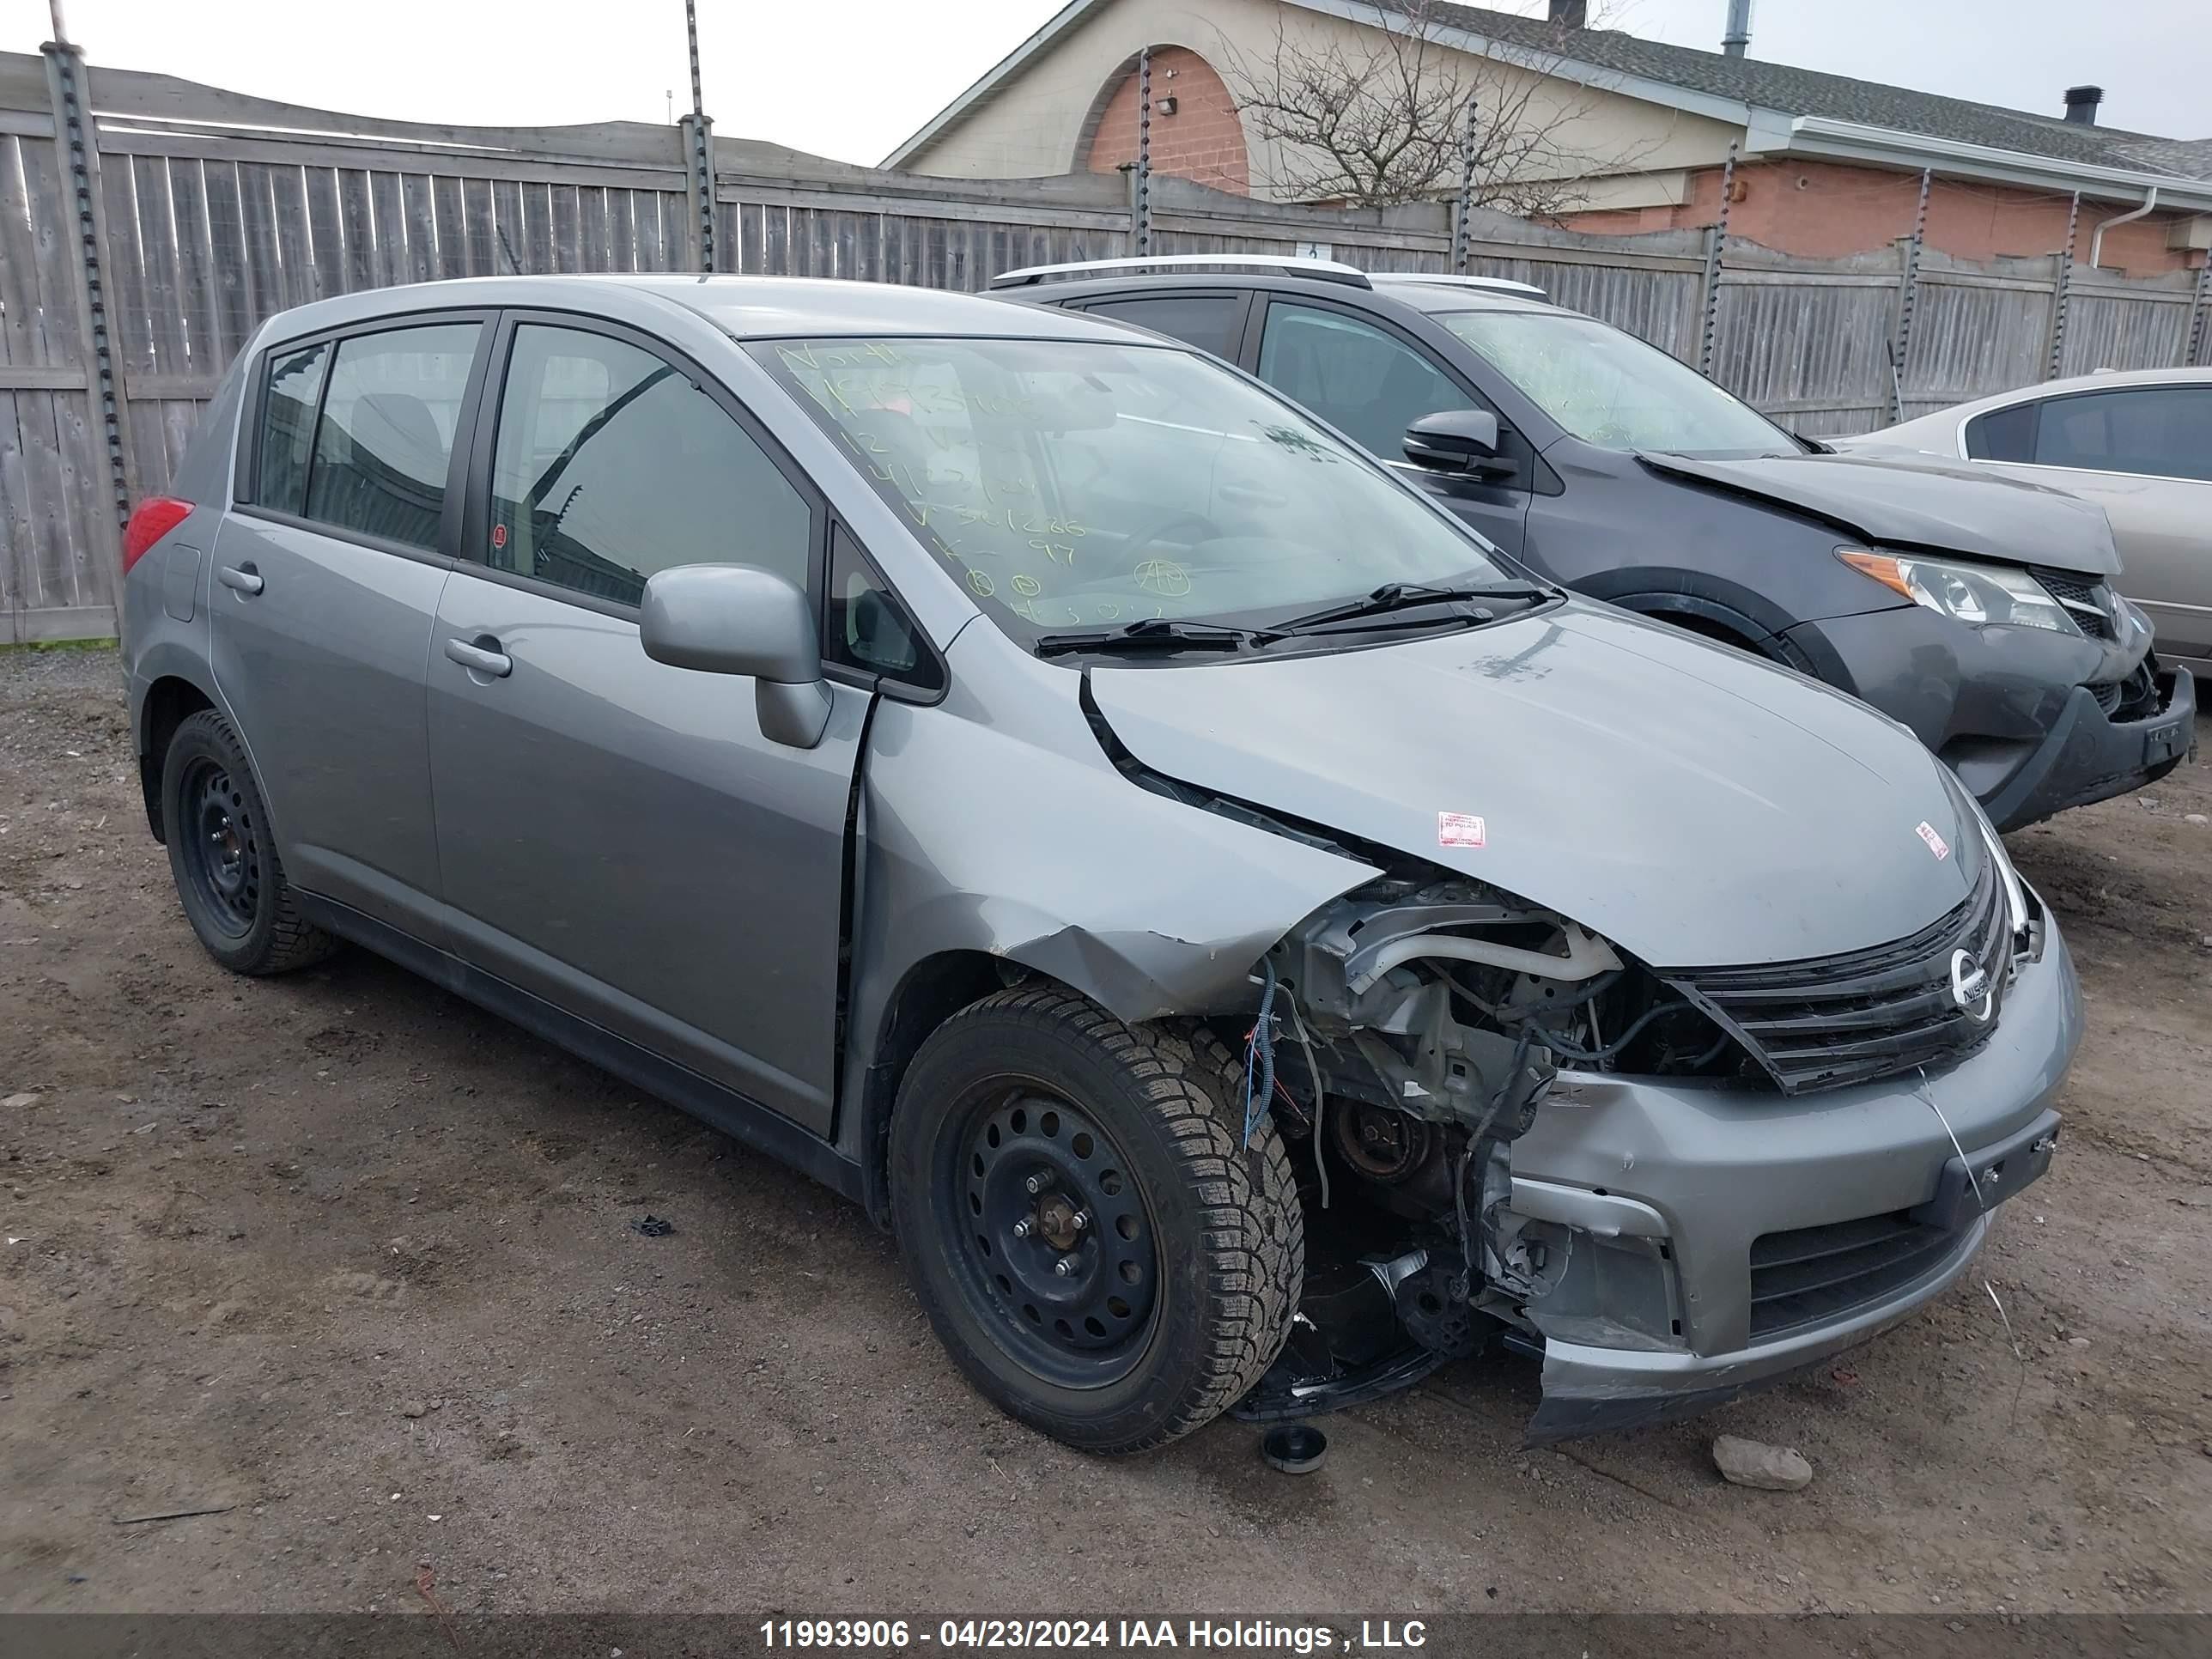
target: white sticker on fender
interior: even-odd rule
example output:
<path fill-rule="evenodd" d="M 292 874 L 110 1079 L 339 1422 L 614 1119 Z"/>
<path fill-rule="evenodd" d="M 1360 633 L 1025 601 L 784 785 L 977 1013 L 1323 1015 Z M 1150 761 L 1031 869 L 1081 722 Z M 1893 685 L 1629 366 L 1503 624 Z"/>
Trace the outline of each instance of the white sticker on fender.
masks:
<path fill-rule="evenodd" d="M 1450 811 L 1438 811 L 1437 841 L 1440 847 L 1484 848 L 1486 843 L 1486 821 L 1481 816 Z"/>
<path fill-rule="evenodd" d="M 1948 844 L 1936 830 L 1926 820 L 1917 824 L 1916 832 L 1938 860 L 1947 859 L 1950 850 Z"/>

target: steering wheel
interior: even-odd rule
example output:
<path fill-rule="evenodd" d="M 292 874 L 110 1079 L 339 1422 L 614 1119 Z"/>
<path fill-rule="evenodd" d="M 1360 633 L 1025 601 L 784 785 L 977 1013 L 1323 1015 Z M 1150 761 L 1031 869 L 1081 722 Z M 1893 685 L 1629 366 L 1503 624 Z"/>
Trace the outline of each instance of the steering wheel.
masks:
<path fill-rule="evenodd" d="M 1141 534 L 1133 534 L 1127 539 L 1121 550 L 1124 556 L 1139 556 L 1165 538 L 1168 532 L 1186 525 L 1197 527 L 1202 533 L 1197 539 L 1218 539 L 1221 534 L 1219 526 L 1206 516 L 1193 511 L 1183 510 L 1173 513 L 1152 523 Z"/>

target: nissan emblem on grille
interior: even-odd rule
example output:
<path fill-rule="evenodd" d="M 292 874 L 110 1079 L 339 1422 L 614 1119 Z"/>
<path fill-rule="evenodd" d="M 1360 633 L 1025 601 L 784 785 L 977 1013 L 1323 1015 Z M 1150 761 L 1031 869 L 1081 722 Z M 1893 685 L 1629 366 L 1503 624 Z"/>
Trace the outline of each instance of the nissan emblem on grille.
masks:
<path fill-rule="evenodd" d="M 1949 966 L 1952 995 L 1959 1008 L 1977 1022 L 1987 1022 L 1993 1012 L 1995 997 L 1991 977 L 1966 949 L 1957 949 L 1953 951 Z"/>

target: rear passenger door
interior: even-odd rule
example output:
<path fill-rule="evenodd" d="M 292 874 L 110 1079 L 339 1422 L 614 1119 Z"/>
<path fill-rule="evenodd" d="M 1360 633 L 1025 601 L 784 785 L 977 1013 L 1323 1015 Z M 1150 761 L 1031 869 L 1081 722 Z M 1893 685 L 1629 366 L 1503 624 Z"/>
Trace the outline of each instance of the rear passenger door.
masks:
<path fill-rule="evenodd" d="M 212 672 L 253 760 L 289 878 L 301 888 L 434 943 L 439 884 L 425 726 L 424 669 L 436 607 L 458 539 L 464 457 L 455 456 L 455 434 L 468 429 L 489 327 L 484 313 L 420 314 L 276 346 L 263 353 L 250 388 L 235 502 L 216 537 L 210 625 Z"/>
<path fill-rule="evenodd" d="M 2202 660 L 2212 657 L 2212 383 L 2117 387 L 2030 400 L 1976 416 L 1963 434 L 1969 457 L 2001 465 L 2019 477 L 2083 495 L 2105 508 L 2124 562 L 2119 590 L 2151 616 L 2161 654 Z"/>
<path fill-rule="evenodd" d="M 1338 306 L 1269 295 L 1261 321 L 1257 367 L 1259 378 L 1340 430 L 1434 496 L 1509 556 L 1522 553 L 1534 457 L 1501 417 L 1502 453 L 1524 452 L 1517 477 L 1498 484 L 1415 466 L 1403 459 L 1406 427 L 1429 413 L 1490 406 L 1416 343 L 1379 319 Z"/>
<path fill-rule="evenodd" d="M 751 681 L 655 663 L 639 644 L 638 606 L 647 577 L 673 565 L 744 563 L 763 567 L 819 595 L 828 525 L 825 504 L 750 416 L 710 377 L 646 335 L 559 314 L 510 313 L 478 423 L 464 560 L 443 593 L 429 659 L 428 730 L 438 848 L 455 951 L 471 963 L 556 1007 L 822 1133 L 830 1127 L 846 820 L 869 695 L 837 683 L 827 733 L 811 750 L 772 742 L 758 728 Z M 839 586 L 841 625 L 880 651 L 897 635 L 855 563 Z"/>

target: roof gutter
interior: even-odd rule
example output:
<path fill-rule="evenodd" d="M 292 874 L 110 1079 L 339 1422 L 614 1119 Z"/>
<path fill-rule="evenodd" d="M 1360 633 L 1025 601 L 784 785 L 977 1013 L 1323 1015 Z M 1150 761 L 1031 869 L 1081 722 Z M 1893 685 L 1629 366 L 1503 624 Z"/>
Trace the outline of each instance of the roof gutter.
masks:
<path fill-rule="evenodd" d="M 2141 204 L 2141 211 L 2124 217 L 2139 218 L 2158 206 L 2193 212 L 2212 212 L 2212 180 L 2192 180 L 2172 174 L 2065 161 L 2019 152 L 1819 117 L 1798 116 L 1784 122 L 1752 123 L 1749 148 L 1755 153 L 1812 155 L 1914 169 L 1932 166 L 1937 173 L 2036 188 L 2081 191 L 2084 196 Z"/>

